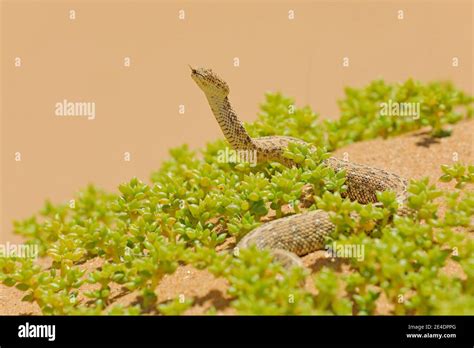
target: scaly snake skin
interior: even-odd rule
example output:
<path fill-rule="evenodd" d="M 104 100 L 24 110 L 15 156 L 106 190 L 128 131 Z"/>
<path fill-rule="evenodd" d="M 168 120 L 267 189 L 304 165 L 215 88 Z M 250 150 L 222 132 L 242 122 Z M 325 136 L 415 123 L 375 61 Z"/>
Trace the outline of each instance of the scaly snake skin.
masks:
<path fill-rule="evenodd" d="M 253 245 L 260 249 L 270 249 L 276 258 L 286 266 L 302 265 L 301 256 L 317 250 L 324 249 L 325 238 L 333 231 L 334 227 L 327 212 L 320 210 L 316 210 L 289 216 L 268 222 L 250 232 L 241 239 L 236 248 L 240 249 Z M 227 83 L 209 69 L 192 69 L 191 76 L 206 96 L 212 111 L 226 138 L 234 150 L 240 150 L 257 151 L 257 162 L 272 161 L 277 161 L 287 166 L 295 165 L 291 160 L 283 157 L 284 151 L 290 142 L 310 145 L 301 140 L 286 136 L 270 136 L 258 138 L 251 138 L 238 118 L 228 99 L 229 89 Z M 341 160 L 332 157 L 327 159 L 323 163 L 338 172 L 342 170 L 346 170 L 346 181 L 347 189 L 345 196 L 352 200 L 363 204 L 372 203 L 377 203 L 376 191 L 391 190 L 397 193 L 397 202 L 403 205 L 407 197 L 407 180 L 397 175 L 383 170 Z"/>

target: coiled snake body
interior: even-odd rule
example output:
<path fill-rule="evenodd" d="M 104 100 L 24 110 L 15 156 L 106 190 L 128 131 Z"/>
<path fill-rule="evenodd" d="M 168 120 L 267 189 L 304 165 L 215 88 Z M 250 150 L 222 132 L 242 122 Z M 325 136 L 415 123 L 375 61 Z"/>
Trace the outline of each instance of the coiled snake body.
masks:
<path fill-rule="evenodd" d="M 237 244 L 237 248 L 245 248 L 255 244 L 260 249 L 270 249 L 276 258 L 286 266 L 297 265 L 302 265 L 301 256 L 317 250 L 323 249 L 326 237 L 335 229 L 327 212 L 320 210 L 315 210 L 285 217 L 268 222 L 253 230 L 243 237 Z M 191 76 L 206 96 L 212 111 L 226 138 L 234 150 L 240 150 L 257 151 L 257 162 L 272 161 L 277 161 L 287 166 L 295 165 L 291 160 L 283 156 L 284 151 L 290 143 L 308 144 L 299 139 L 285 136 L 270 136 L 258 138 L 251 138 L 238 118 L 228 99 L 229 89 L 227 83 L 209 69 L 192 69 Z M 406 201 L 407 189 L 407 180 L 397 175 L 383 170 L 341 160 L 332 157 L 325 160 L 324 164 L 334 169 L 335 173 L 345 169 L 347 190 L 346 195 L 349 199 L 364 204 L 377 202 L 376 191 L 392 190 L 397 193 L 397 201 L 402 204 Z"/>

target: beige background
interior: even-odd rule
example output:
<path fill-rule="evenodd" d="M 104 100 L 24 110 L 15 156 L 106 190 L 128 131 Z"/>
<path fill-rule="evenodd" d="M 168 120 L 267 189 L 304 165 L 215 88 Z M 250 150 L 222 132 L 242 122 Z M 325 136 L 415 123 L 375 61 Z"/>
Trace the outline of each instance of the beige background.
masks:
<path fill-rule="evenodd" d="M 254 120 L 265 91 L 278 90 L 295 98 L 298 105 L 309 104 L 324 117 L 338 117 L 337 99 L 342 98 L 344 86 L 362 86 L 379 76 L 391 82 L 402 81 L 411 76 L 422 81 L 448 79 L 467 92 L 473 93 L 473 2 L 468 1 L 355 1 L 271 2 L 267 1 L 217 2 L 142 1 L 138 2 L 82 1 L 1 1 L 1 241 L 17 239 L 11 235 L 12 219 L 26 218 L 41 208 L 46 197 L 58 202 L 70 199 L 75 191 L 91 182 L 110 190 L 134 176 L 146 181 L 167 155 L 169 148 L 187 143 L 196 148 L 222 136 L 203 95 L 190 78 L 188 65 L 211 67 L 227 80 L 231 87 L 231 101 L 243 120 Z M 96 102 L 96 120 L 81 118 L 54 116 L 55 104 L 63 100 Z M 131 57 L 131 68 L 125 68 L 122 63 L 125 56 Z M 345 55 L 350 58 L 350 67 L 342 68 L 342 59 Z M 132 153 L 132 162 L 125 162 L 122 155 L 127 151 Z M 22 57 L 22 68 L 14 67 L 14 57 Z M 459 57 L 460 67 L 451 67 L 452 57 Z M 186 11 L 186 20 L 177 19 L 180 8 Z M 13 156 L 17 151 L 22 153 L 22 161 L 16 163 Z M 405 20 L 397 20 L 397 10 L 404 10 Z M 178 104 L 185 104 L 185 115 L 178 114 Z M 73 22 L 68 18 L 71 8 L 77 12 Z M 295 20 L 288 20 L 289 9 L 295 10 Z M 240 67 L 233 67 L 233 57 L 240 58 Z"/>

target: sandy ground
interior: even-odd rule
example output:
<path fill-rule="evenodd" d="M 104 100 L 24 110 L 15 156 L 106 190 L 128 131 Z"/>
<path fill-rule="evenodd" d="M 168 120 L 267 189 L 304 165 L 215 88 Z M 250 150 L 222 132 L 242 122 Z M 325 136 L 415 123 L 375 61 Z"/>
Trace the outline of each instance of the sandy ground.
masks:
<path fill-rule="evenodd" d="M 350 161 L 366 164 L 385 169 L 409 178 L 420 178 L 426 176 L 435 182 L 441 174 L 440 164 L 451 164 L 456 159 L 464 163 L 474 163 L 472 147 L 472 134 L 474 134 L 474 119 L 454 126 L 452 136 L 436 140 L 432 139 L 426 131 L 419 131 L 402 136 L 386 140 L 376 140 L 357 143 L 346 147 L 335 152 L 336 157 L 349 156 Z M 201 314 L 207 311 L 211 306 L 215 307 L 220 314 L 232 314 L 233 310 L 229 306 L 229 299 L 226 295 L 227 282 L 223 279 L 217 279 L 208 272 L 197 270 L 189 266 L 182 266 L 172 275 L 165 277 L 157 289 L 157 294 L 160 302 L 165 302 L 181 295 L 194 299 L 194 305 L 186 314 Z M 10 288 L 0 285 L 0 314 L 14 315 L 21 314 L 41 314 L 37 305 L 20 301 L 24 293 L 14 288 Z M 323 250 L 304 256 L 304 264 L 315 272 L 325 265 L 343 272 L 348 272 L 347 266 L 338 262 L 332 262 L 325 258 Z M 113 289 L 114 304 L 129 304 L 136 301 L 136 294 L 124 294 L 118 289 Z M 448 263 L 444 271 L 449 274 L 462 274 L 461 270 L 453 263 Z M 380 314 L 389 313 L 390 307 L 382 298 L 378 304 L 378 310 Z M 98 260 L 92 260 L 85 266 L 91 269 L 99 266 Z M 441 187 L 448 187 L 440 183 Z"/>

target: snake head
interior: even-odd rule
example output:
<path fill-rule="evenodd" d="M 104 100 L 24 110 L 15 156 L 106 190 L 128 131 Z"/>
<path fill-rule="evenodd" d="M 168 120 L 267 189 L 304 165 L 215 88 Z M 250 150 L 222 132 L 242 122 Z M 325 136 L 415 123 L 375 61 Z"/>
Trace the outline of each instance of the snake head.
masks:
<path fill-rule="evenodd" d="M 192 78 L 205 94 L 209 96 L 216 95 L 224 97 L 229 94 L 229 88 L 226 82 L 222 79 L 210 69 L 200 68 L 195 69 L 190 67 L 192 72 L 191 75 Z"/>

